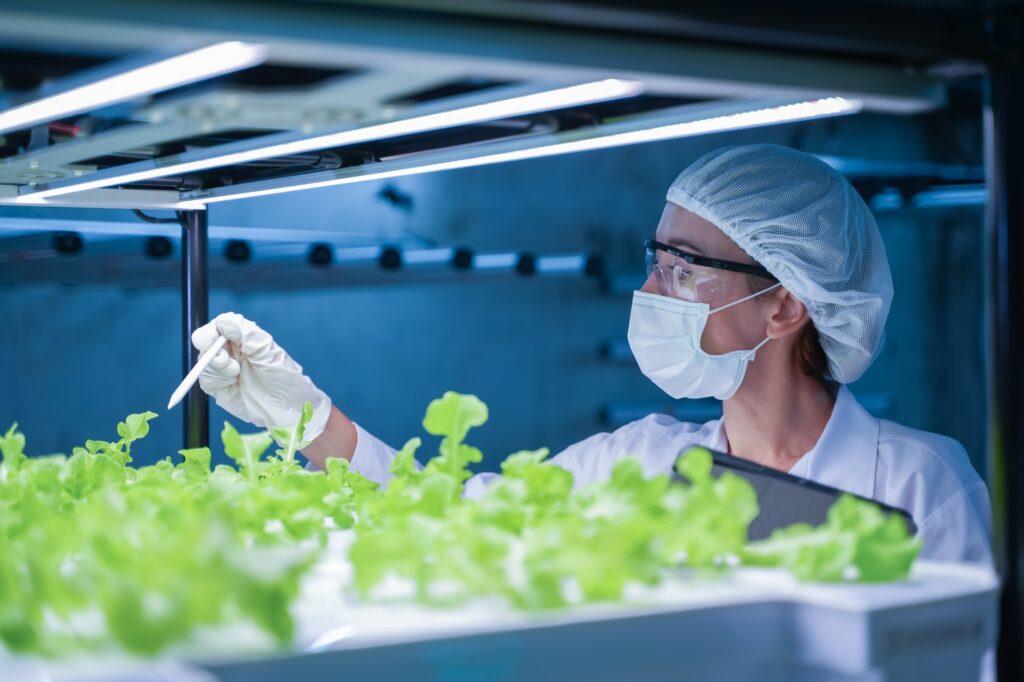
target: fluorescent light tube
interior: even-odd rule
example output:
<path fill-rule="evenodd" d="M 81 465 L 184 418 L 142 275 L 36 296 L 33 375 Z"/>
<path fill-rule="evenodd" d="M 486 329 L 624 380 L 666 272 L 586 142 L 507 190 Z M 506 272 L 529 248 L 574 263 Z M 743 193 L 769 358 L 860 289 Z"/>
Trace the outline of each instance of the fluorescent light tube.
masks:
<path fill-rule="evenodd" d="M 171 175 L 176 175 L 270 158 L 390 138 L 546 111 L 623 98 L 640 94 L 643 90 L 643 83 L 613 79 L 598 81 L 430 114 L 347 130 L 189 162 L 173 163 L 154 168 L 49 188 L 23 195 L 25 203 L 75 192 L 136 182 Z"/>
<path fill-rule="evenodd" d="M 408 249 L 402 251 L 402 256 L 403 264 L 410 265 L 419 265 L 446 264 L 450 262 L 454 250 L 450 248 L 437 248 L 435 249 Z"/>
<path fill-rule="evenodd" d="M 536 259 L 536 269 L 538 273 L 547 274 L 577 273 L 583 271 L 586 265 L 587 257 L 581 254 L 575 255 L 551 256 L 541 256 Z"/>
<path fill-rule="evenodd" d="M 986 203 L 988 195 L 985 185 L 966 185 L 962 186 L 938 186 L 915 194 L 912 200 L 912 205 L 916 208 L 932 208 L 966 206 L 980 206 Z"/>
<path fill-rule="evenodd" d="M 263 61 L 266 49 L 262 46 L 235 41 L 226 41 L 202 48 L 120 73 L 0 112 L 0 134 L 130 100 L 245 68 Z"/>
<path fill-rule="evenodd" d="M 514 268 L 519 258 L 517 254 L 513 253 L 497 253 L 495 254 L 474 254 L 472 265 L 474 270 L 478 271 L 497 270 L 501 270 Z"/>
<path fill-rule="evenodd" d="M 366 174 L 257 190 L 183 200 L 183 206 L 193 205 L 199 207 L 206 204 L 294 191 L 470 167 L 655 141 L 814 119 L 858 112 L 862 102 L 836 97 L 815 100 L 760 109 L 645 129 L 546 145 L 534 148 L 510 151 Z"/>

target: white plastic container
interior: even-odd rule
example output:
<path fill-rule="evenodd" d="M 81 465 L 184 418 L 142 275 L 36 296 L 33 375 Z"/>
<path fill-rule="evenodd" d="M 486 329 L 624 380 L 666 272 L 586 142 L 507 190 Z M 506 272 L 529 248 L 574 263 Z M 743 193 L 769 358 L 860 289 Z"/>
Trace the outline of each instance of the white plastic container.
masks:
<path fill-rule="evenodd" d="M 336 613 L 333 624 L 317 628 L 319 641 L 308 642 L 322 651 L 259 661 L 209 664 L 205 667 L 223 681 L 288 679 L 307 680 L 361 679 L 474 680 L 722 680 L 927 680 L 931 682 L 977 680 L 983 654 L 996 643 L 998 582 L 992 571 L 980 567 L 919 562 L 908 582 L 874 585 L 801 584 L 779 570 L 742 569 L 726 580 L 670 580 L 656 590 L 643 591 L 628 604 L 589 606 L 553 614 L 522 614 L 495 604 L 478 603 L 455 609 L 437 610 L 408 605 L 353 605 L 327 594 L 319 595 L 315 611 Z M 302 628 L 299 635 L 309 638 L 313 631 Z"/>
<path fill-rule="evenodd" d="M 782 570 L 740 569 L 727 578 L 709 579 L 693 574 L 671 578 L 655 590 L 638 589 L 622 604 L 585 606 L 551 613 L 521 613 L 499 602 L 477 602 L 451 609 L 432 609 L 406 603 L 362 604 L 346 601 L 339 586 L 346 582 L 349 568 L 336 544 L 308 577 L 296 608 L 298 653 L 266 657 L 239 654 L 245 629 L 234 629 L 207 644 L 218 650 L 229 639 L 237 653 L 188 663 L 173 659 L 152 662 L 132 661 L 122 657 L 59 662 L 0 657 L 0 680 L 183 682 L 237 681 L 406 680 L 457 682 L 516 680 L 693 680 L 708 682 L 744 680 L 789 681 L 908 681 L 949 682 L 978 679 L 982 657 L 997 641 L 998 581 L 990 570 L 971 566 L 918 562 L 908 581 L 876 585 L 801 584 Z"/>

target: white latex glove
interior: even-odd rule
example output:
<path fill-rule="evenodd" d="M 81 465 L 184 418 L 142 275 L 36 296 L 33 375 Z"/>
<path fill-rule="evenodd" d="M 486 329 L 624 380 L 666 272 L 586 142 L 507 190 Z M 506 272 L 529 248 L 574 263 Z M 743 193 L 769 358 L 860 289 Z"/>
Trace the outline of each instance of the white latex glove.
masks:
<path fill-rule="evenodd" d="M 299 420 L 303 404 L 309 400 L 313 407 L 313 415 L 304 432 L 304 440 L 309 443 L 324 431 L 331 409 L 331 401 L 303 372 L 302 368 L 273 339 L 270 334 L 251 321 L 236 313 L 229 312 L 219 315 L 210 322 L 194 331 L 191 341 L 201 354 L 214 343 L 220 333 L 229 341 L 216 355 L 198 379 L 201 389 L 214 398 L 217 404 L 235 417 L 262 428 L 293 427 Z"/>

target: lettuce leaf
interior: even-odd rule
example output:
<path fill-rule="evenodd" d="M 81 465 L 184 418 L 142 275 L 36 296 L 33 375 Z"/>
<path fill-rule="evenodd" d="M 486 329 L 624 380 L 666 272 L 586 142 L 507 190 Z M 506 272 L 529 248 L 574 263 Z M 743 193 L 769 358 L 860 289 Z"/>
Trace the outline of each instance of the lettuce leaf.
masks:
<path fill-rule="evenodd" d="M 271 434 L 281 447 L 275 452 L 282 460 L 289 462 L 293 460 L 297 451 L 309 444 L 304 441 L 304 432 L 313 415 L 313 408 L 310 401 L 306 401 L 301 411 L 299 421 L 292 428 L 282 427 L 271 428 Z"/>
<path fill-rule="evenodd" d="M 886 515 L 875 503 L 850 495 L 843 495 L 829 510 L 826 522 L 817 528 L 802 523 L 775 531 L 768 539 L 747 545 L 743 552 L 744 562 L 755 565 L 785 567 L 800 580 L 826 582 L 852 581 L 873 582 L 905 580 L 922 546 L 921 539 L 910 536 L 902 518 L 896 515 Z"/>

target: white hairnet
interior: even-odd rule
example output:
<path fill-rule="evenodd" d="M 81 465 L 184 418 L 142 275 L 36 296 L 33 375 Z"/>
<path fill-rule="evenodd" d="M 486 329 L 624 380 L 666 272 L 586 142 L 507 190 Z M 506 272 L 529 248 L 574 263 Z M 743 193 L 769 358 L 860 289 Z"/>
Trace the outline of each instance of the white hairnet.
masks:
<path fill-rule="evenodd" d="M 841 383 L 852 383 L 864 373 L 876 356 L 893 295 L 891 275 L 882 238 L 868 206 L 842 175 L 812 155 L 778 145 L 758 144 L 718 149 L 700 158 L 680 174 L 668 191 L 667 200 L 698 215 L 720 228 L 754 259 L 774 275 L 806 307 L 817 330 L 832 378 Z"/>

